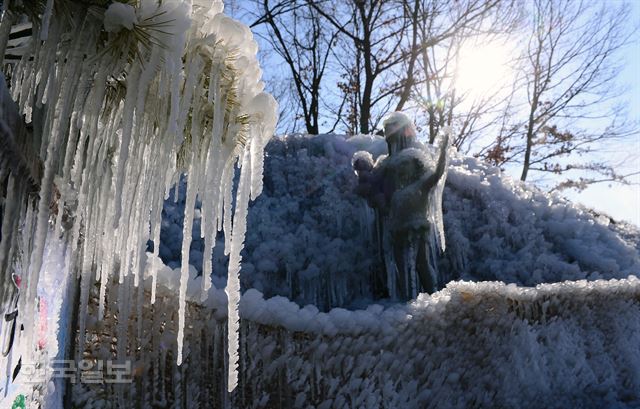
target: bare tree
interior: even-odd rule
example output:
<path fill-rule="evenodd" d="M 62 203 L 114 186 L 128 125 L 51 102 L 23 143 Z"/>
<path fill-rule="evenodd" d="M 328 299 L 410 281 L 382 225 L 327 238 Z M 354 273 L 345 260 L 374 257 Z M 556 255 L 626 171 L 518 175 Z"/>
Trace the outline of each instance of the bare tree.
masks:
<path fill-rule="evenodd" d="M 330 54 L 331 48 L 338 32 L 328 30 L 322 26 L 316 11 L 308 7 L 302 7 L 294 0 L 282 1 L 275 4 L 269 0 L 261 0 L 262 14 L 251 26 L 266 24 L 270 33 L 266 37 L 276 52 L 282 57 L 290 72 L 297 102 L 299 105 L 307 133 L 312 134 L 319 134 L 321 95 L 320 91 Z"/>
<path fill-rule="evenodd" d="M 293 105 L 299 105 L 299 115 L 293 116 L 293 122 L 303 119 L 308 133 L 318 133 L 322 117 L 332 123 L 331 132 L 339 125 L 348 133 L 369 133 L 375 130 L 386 112 L 416 105 L 417 89 L 427 81 L 441 81 L 442 78 L 425 73 L 424 62 L 428 51 L 453 40 L 498 30 L 510 19 L 498 11 L 512 7 L 513 1 L 485 0 L 466 0 L 451 3 L 443 0 L 353 0 L 337 3 L 326 0 L 255 0 L 261 11 L 254 14 L 253 28 L 268 27 L 263 36 L 287 65 L 295 96 Z M 323 82 L 334 82 L 338 89 L 322 86 Z M 475 121 L 467 121 L 466 132 L 475 128 L 469 125 Z M 487 24 L 487 16 L 493 16 L 494 20 Z M 447 104 L 447 109 L 451 110 L 454 104 Z"/>
<path fill-rule="evenodd" d="M 485 152 L 485 156 L 498 164 L 513 162 L 522 164 L 520 180 L 527 180 L 531 171 L 561 174 L 575 170 L 603 175 L 596 177 L 562 181 L 557 188 L 582 186 L 604 180 L 624 181 L 625 175 L 618 175 L 614 168 L 605 161 L 579 162 L 579 157 L 599 147 L 601 143 L 630 135 L 637 129 L 626 121 L 624 109 L 614 103 L 622 94 L 615 81 L 620 69 L 616 53 L 629 41 L 630 35 L 626 21 L 629 14 L 628 4 L 596 3 L 580 0 L 534 0 L 531 4 L 530 32 L 520 63 L 520 82 L 517 87 L 525 92 L 523 107 L 517 114 L 512 114 L 495 143 Z"/>
<path fill-rule="evenodd" d="M 408 55 L 406 38 L 411 21 L 401 0 L 350 0 L 343 2 L 337 2 L 321 0 L 308 0 L 309 6 L 318 12 L 326 22 L 340 33 L 342 47 L 340 51 L 335 53 L 340 65 L 346 69 L 341 87 L 348 94 L 345 98 L 353 100 L 352 108 L 348 113 L 358 124 L 359 132 L 368 133 L 376 127 L 382 115 L 380 112 L 374 112 L 373 108 L 379 104 L 389 104 L 387 100 L 402 88 L 398 69 Z"/>
<path fill-rule="evenodd" d="M 620 95 L 612 83 L 618 71 L 613 56 L 628 40 L 624 22 L 626 6 L 600 6 L 579 0 L 534 0 L 524 3 L 494 0 L 462 0 L 454 2 L 442 0 L 347 0 L 343 2 L 324 0 L 257 0 L 261 10 L 253 25 L 268 28 L 264 37 L 283 60 L 289 74 L 284 82 L 272 81 L 272 85 L 283 89 L 292 103 L 284 105 L 293 123 L 303 122 L 308 133 L 319 133 L 321 124 L 328 123 L 331 132 L 338 126 L 348 133 L 370 133 L 376 130 L 383 115 L 390 110 L 417 109 L 418 121 L 432 143 L 441 126 L 452 126 L 456 132 L 453 143 L 460 150 L 486 159 L 497 165 L 516 163 L 522 166 L 521 180 L 526 180 L 530 171 L 556 173 L 578 170 L 597 172 L 598 178 L 566 180 L 557 187 L 577 186 L 603 180 L 623 180 L 626 175 L 620 175 L 605 161 L 578 162 L 577 157 L 597 148 L 597 143 L 626 135 L 633 130 L 624 120 L 624 111 L 612 103 Z M 523 14 L 533 17 L 518 34 L 524 54 L 515 60 L 519 67 L 519 77 L 508 85 L 507 93 L 495 89 L 474 100 L 456 85 L 457 66 L 465 44 L 511 33 Z"/>
<path fill-rule="evenodd" d="M 306 0 L 331 25 L 339 31 L 349 53 L 336 56 L 342 64 L 345 80 L 340 85 L 349 103 L 346 123 L 348 130 L 352 128 L 353 121 L 357 121 L 359 133 L 368 133 L 376 128 L 383 114 L 391 109 L 401 110 L 414 101 L 415 87 L 422 87 L 425 82 L 433 82 L 434 78 L 426 70 L 425 58 L 430 51 L 451 39 L 477 35 L 504 29 L 512 22 L 513 2 L 494 0 L 469 0 L 454 2 L 435 0 L 400 0 L 392 1 L 370 0 L 351 0 L 337 5 L 321 0 Z M 436 75 L 436 83 L 443 78 Z"/>

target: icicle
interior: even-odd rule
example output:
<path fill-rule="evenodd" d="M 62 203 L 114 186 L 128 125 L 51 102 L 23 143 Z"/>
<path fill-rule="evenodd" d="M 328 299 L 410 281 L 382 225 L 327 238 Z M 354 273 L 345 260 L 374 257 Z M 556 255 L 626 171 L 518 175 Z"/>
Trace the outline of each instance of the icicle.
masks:
<path fill-rule="evenodd" d="M 222 228 L 225 232 L 225 246 L 224 251 L 225 255 L 230 255 L 232 237 L 230 233 L 232 230 L 232 193 L 234 170 L 233 162 L 227 162 L 223 171 L 221 191 L 222 189 L 222 197 L 221 199 L 223 208 L 222 211 Z"/>
<path fill-rule="evenodd" d="M 42 17 L 42 26 L 40 38 L 41 41 L 46 41 L 48 37 L 48 33 L 49 29 L 50 21 L 52 17 L 54 2 L 54 0 L 47 0 L 44 13 Z"/>
<path fill-rule="evenodd" d="M 431 240 L 435 240 L 443 253 L 446 249 L 446 244 L 443 220 L 442 203 L 442 197 L 447 176 L 447 171 L 449 167 L 450 154 L 447 152 L 445 166 L 445 170 L 443 175 L 436 186 L 431 193 L 429 199 L 430 206 L 429 213 L 431 224 L 437 228 L 432 229 L 432 236 Z M 440 138 L 443 138 L 446 132 L 449 136 L 449 140 L 451 140 L 452 130 L 448 127 L 443 129 Z M 447 149 L 451 149 L 451 146 L 441 147 Z"/>
<path fill-rule="evenodd" d="M 147 240 L 154 240 L 154 261 L 159 255 L 162 200 L 187 167 L 189 180 L 185 212 L 184 240 L 182 244 L 183 262 L 180 275 L 178 342 L 181 355 L 186 317 L 186 295 L 194 204 L 197 197 L 202 201 L 202 233 L 205 243 L 201 300 L 205 298 L 211 285 L 211 256 L 217 230 L 223 227 L 232 262 L 229 290 L 232 345 L 237 345 L 237 307 L 239 296 L 240 253 L 244 240 L 248 200 L 257 196 L 262 188 L 263 149 L 274 129 L 277 116 L 275 101 L 261 91 L 255 44 L 248 29 L 233 20 L 217 16 L 223 4 L 217 1 L 211 9 L 188 1 L 160 2 L 145 1 L 129 7 L 129 22 L 145 21 L 135 29 L 144 30 L 160 44 L 143 45 L 133 33 L 126 41 L 114 41 L 114 33 L 106 32 L 102 21 L 81 2 L 70 2 L 72 20 L 57 15 L 54 0 L 47 0 L 40 27 L 35 26 L 29 53 L 13 68 L 11 94 L 27 119 L 34 118 L 34 147 L 45 164 L 37 209 L 25 206 L 22 210 L 6 208 L 4 217 L 14 217 L 14 223 L 3 224 L 0 260 L 6 265 L 14 251 L 26 251 L 25 294 L 20 296 L 21 320 L 25 325 L 23 350 L 32 352 L 37 290 L 45 242 L 50 226 L 50 201 L 56 185 L 60 195 L 55 222 L 56 237 L 61 235 L 64 216 L 74 225 L 63 236 L 70 242 L 65 261 L 80 283 L 78 328 L 80 332 L 78 351 L 82 355 L 87 315 L 93 313 L 91 293 L 95 280 L 100 283 L 97 319 L 105 318 L 106 300 L 113 286 L 117 286 L 117 314 L 118 359 L 141 342 L 128 341 L 129 319 L 136 318 L 138 338 L 144 335 L 142 270 Z M 7 194 L 22 203 L 24 191 L 10 174 Z M 152 268 L 151 303 L 156 301 L 157 265 Z M 239 188 L 233 201 L 234 179 L 237 161 L 241 159 Z M 20 224 L 28 234 L 10 234 Z M 128 30 L 118 31 L 118 39 L 128 36 Z M 237 366 L 237 346 L 230 368 Z"/>
<path fill-rule="evenodd" d="M 151 223 L 153 227 L 153 236 L 152 240 L 154 244 L 153 258 L 154 262 L 158 260 L 159 254 L 160 241 L 161 225 L 161 206 L 160 209 L 154 209 L 154 216 Z M 151 304 L 155 304 L 156 296 L 157 277 L 158 269 L 157 265 L 152 265 L 152 274 L 151 297 Z"/>
<path fill-rule="evenodd" d="M 61 132 L 55 129 L 51 141 L 47 147 L 44 176 L 41 185 L 34 244 L 30 259 L 29 270 L 27 278 L 26 291 L 25 297 L 27 302 L 25 313 L 23 319 L 25 323 L 27 345 L 33 345 L 33 327 L 35 320 L 34 314 L 36 302 L 36 290 L 41 269 L 45 243 L 48 230 L 49 210 L 49 206 L 53 183 L 54 173 L 57 166 L 59 141 L 58 138 L 61 137 Z M 62 95 L 67 97 L 66 105 L 71 105 L 71 95 Z M 70 87 L 65 87 L 64 90 L 70 89 Z"/>
<path fill-rule="evenodd" d="M 263 186 L 264 147 L 275 131 L 276 124 L 271 113 L 277 111 L 278 107 L 277 103 L 273 97 L 266 93 L 258 93 L 251 101 L 248 105 L 247 110 L 255 122 L 252 128 L 253 132 L 250 145 L 251 159 L 251 199 L 253 200 L 261 194 Z"/>
<path fill-rule="evenodd" d="M 202 205 L 202 211 L 203 217 L 201 223 L 201 231 L 204 238 L 202 281 L 201 292 L 201 301 L 203 302 L 207 300 L 209 290 L 212 284 L 211 280 L 212 268 L 212 253 L 216 243 L 217 226 L 218 220 L 217 206 L 219 195 L 219 183 L 217 183 L 220 177 L 222 160 L 222 153 L 220 147 L 216 144 L 212 143 L 209 153 L 207 168 L 207 175 L 205 185 L 204 197 Z M 214 210 L 209 216 L 205 216 L 209 208 Z"/>
<path fill-rule="evenodd" d="M 228 301 L 228 354 L 229 358 L 228 389 L 229 392 L 233 391 L 237 385 L 238 379 L 239 343 L 239 317 L 240 285 L 239 276 L 241 260 L 241 252 L 245 237 L 246 229 L 246 217 L 248 209 L 250 187 L 250 151 L 245 151 L 242 162 L 240 179 L 236 199 L 236 206 L 233 225 L 228 273 L 228 278 L 226 290 Z"/>
<path fill-rule="evenodd" d="M 134 66 L 133 71 L 130 75 L 127 84 L 128 84 L 123 111 L 123 118 L 122 133 L 120 140 L 118 151 L 116 178 L 116 192 L 115 190 L 116 206 L 115 221 L 119 226 L 121 214 L 121 201 L 122 193 L 125 181 L 124 179 L 125 165 L 127 164 L 133 127 L 134 113 L 134 109 L 136 102 L 136 89 L 133 85 L 137 83 L 140 73 L 140 67 Z"/>
<path fill-rule="evenodd" d="M 178 343 L 177 364 L 182 365 L 182 354 L 186 308 L 186 296 L 189 274 L 189 258 L 190 246 L 192 238 L 192 231 L 196 193 L 198 181 L 196 172 L 191 172 L 187 186 L 187 195 L 185 203 L 183 230 L 181 269 L 179 293 L 179 304 Z"/>
<path fill-rule="evenodd" d="M 105 259 L 101 266 L 100 283 L 99 308 L 98 317 L 99 320 L 103 319 L 106 299 L 106 291 L 110 281 L 113 267 L 113 262 L 114 258 L 113 251 L 115 247 L 115 240 L 109 240 L 103 248 L 103 258 Z M 104 216 L 103 227 L 109 232 L 113 232 L 113 214 L 112 207 L 108 201 L 111 191 L 109 185 L 108 187 L 106 181 L 103 187 L 105 191 L 102 196 L 99 206 L 104 212 Z M 77 220 L 75 224 L 79 224 Z M 110 179 L 105 178 L 105 181 Z"/>
<path fill-rule="evenodd" d="M 13 26 L 17 20 L 17 15 L 13 12 L 8 10 L 4 10 L 0 24 L 0 63 L 3 62 L 6 51 L 7 44 L 9 39 L 9 35 Z"/>

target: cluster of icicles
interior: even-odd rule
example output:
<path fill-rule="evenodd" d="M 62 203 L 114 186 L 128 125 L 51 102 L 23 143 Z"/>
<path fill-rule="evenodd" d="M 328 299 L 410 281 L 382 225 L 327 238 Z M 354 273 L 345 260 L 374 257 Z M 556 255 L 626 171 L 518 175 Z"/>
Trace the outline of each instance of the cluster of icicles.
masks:
<path fill-rule="evenodd" d="M 202 234 L 205 240 L 205 254 L 211 254 L 217 230 L 225 230 L 225 251 L 230 255 L 228 284 L 229 390 L 234 390 L 237 381 L 239 273 L 249 200 L 262 193 L 263 148 L 274 131 L 277 119 L 276 100 L 262 91 L 261 72 L 256 59 L 257 46 L 248 28 L 222 14 L 222 1 L 139 0 L 135 3 L 112 3 L 107 9 L 78 2 L 49 0 L 40 24 L 35 24 L 31 49 L 14 68 L 11 88 L 13 97 L 29 122 L 42 112 L 40 157 L 45 161 L 38 208 L 29 216 L 35 226 L 28 271 L 24 272 L 20 316 L 25 328 L 27 348 L 33 350 L 38 284 L 47 234 L 66 235 L 71 247 L 67 263 L 75 269 L 81 281 L 79 319 L 80 349 L 84 345 L 85 321 L 91 288 L 96 280 L 100 287 L 98 321 L 102 318 L 107 289 L 112 281 L 119 280 L 118 305 L 133 294 L 133 287 L 142 286 L 147 240 L 154 242 L 154 254 L 158 254 L 163 201 L 182 174 L 188 178 L 184 223 L 179 305 L 178 364 L 181 364 L 185 319 L 185 298 L 189 269 L 189 251 L 196 198 L 202 202 Z M 203 301 L 211 285 L 211 257 L 204 257 L 202 288 Z M 150 303 L 154 303 L 156 278 L 154 273 Z M 50 202 L 57 199 L 57 208 L 51 216 Z M 234 191 L 234 176 L 239 166 L 239 181 Z M 64 223 L 65 213 L 73 218 L 73 223 Z"/>

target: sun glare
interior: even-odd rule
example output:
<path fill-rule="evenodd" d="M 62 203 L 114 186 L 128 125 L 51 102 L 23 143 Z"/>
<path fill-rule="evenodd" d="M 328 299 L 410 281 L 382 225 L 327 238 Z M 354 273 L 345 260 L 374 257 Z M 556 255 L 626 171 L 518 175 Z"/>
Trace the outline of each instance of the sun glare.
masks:
<path fill-rule="evenodd" d="M 513 80 L 514 74 L 508 63 L 512 58 L 512 51 L 505 45 L 498 43 L 473 43 L 465 46 L 461 49 L 456 72 L 455 83 L 455 87 L 458 92 L 467 95 L 469 100 L 476 100 L 482 98 L 491 96 L 499 92 L 503 85 Z"/>

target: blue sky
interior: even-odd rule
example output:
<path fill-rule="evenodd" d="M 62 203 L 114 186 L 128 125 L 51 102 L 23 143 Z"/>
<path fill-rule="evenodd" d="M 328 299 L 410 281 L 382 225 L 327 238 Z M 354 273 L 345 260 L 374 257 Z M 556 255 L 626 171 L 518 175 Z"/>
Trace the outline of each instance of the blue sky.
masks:
<path fill-rule="evenodd" d="M 640 227 L 640 185 L 621 186 L 602 183 L 588 188 L 581 193 L 573 192 L 566 192 L 565 195 L 571 199 L 587 206 L 606 213 L 617 220 L 626 220 Z M 624 57 L 626 65 L 619 79 L 621 85 L 625 85 L 630 88 L 628 92 L 629 112 L 630 118 L 640 123 L 640 31 L 634 37 L 626 48 Z M 613 161 L 624 161 L 623 168 L 619 173 L 628 173 L 640 171 L 640 135 L 636 134 L 627 141 L 613 146 L 608 146 L 607 151 L 616 159 Z M 640 26 L 640 0 L 631 0 L 632 12 L 629 23 L 636 26 Z M 633 183 L 640 184 L 640 174 L 632 178 Z"/>

